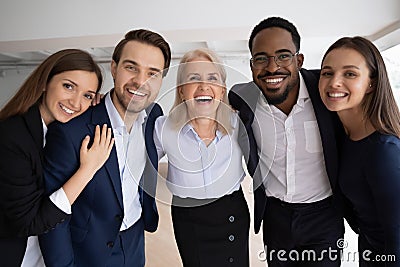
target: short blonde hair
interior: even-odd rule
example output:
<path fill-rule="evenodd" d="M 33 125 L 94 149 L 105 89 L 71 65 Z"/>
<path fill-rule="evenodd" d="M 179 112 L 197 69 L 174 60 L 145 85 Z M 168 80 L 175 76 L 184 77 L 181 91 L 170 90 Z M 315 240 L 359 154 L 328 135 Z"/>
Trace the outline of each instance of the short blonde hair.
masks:
<path fill-rule="evenodd" d="M 213 51 L 209 49 L 205 48 L 201 48 L 193 50 L 186 53 L 182 58 L 179 65 L 177 75 L 177 84 L 175 92 L 175 100 L 173 105 L 170 111 L 169 116 L 172 121 L 175 125 L 178 130 L 190 120 L 187 110 L 186 105 L 180 105 L 184 102 L 180 96 L 179 91 L 179 87 L 185 84 L 185 76 L 184 72 L 186 63 L 190 62 L 196 58 L 202 57 L 207 59 L 214 64 L 218 71 L 221 77 L 222 85 L 225 90 L 216 114 L 217 129 L 225 135 L 232 132 L 231 118 L 233 111 L 229 104 L 227 91 L 226 86 L 226 71 L 220 59 L 217 54 Z M 178 107 L 181 107 L 184 106 L 185 110 L 178 109 Z"/>

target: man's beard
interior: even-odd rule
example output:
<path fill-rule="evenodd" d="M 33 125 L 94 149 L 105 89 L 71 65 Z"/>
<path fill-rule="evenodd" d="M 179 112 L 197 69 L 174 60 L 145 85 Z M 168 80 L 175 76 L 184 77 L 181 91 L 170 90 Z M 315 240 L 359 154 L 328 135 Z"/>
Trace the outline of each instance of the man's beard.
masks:
<path fill-rule="evenodd" d="M 264 96 L 268 103 L 268 104 L 273 105 L 277 105 L 283 103 L 287 98 L 289 94 L 290 90 L 288 86 L 287 86 L 282 94 L 274 96 L 267 96 L 264 91 L 265 90 L 261 90 Z"/>

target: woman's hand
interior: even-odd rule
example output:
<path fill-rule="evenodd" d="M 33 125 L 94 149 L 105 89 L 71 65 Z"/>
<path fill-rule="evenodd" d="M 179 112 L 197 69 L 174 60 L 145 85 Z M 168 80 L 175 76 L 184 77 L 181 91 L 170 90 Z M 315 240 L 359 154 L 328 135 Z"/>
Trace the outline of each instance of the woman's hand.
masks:
<path fill-rule="evenodd" d="M 91 105 L 94 106 L 95 106 L 100 103 L 101 100 L 104 96 L 104 94 L 96 93 L 95 97 L 92 99 L 92 101 Z"/>
<path fill-rule="evenodd" d="M 107 128 L 107 124 L 103 124 L 101 132 L 98 124 L 95 129 L 95 133 L 93 143 L 90 148 L 87 148 L 91 137 L 87 136 L 83 140 L 80 152 L 80 167 L 93 172 L 93 175 L 101 168 L 108 158 L 114 144 L 114 138 L 112 138 L 112 133 L 111 128 Z"/>

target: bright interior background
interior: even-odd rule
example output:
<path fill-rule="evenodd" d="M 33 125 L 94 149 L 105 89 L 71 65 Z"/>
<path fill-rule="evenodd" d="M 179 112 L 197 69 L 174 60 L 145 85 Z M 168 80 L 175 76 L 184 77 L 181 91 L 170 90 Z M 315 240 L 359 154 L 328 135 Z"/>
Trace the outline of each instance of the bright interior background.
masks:
<path fill-rule="evenodd" d="M 400 0 L 337 0 L 333 2 L 287 0 L 283 2 L 259 1 L 253 0 L 234 2 L 226 0 L 181 1 L 177 0 L 165 1 L 139 1 L 119 0 L 106 2 L 73 0 L 64 2 L 48 0 L 29 1 L 13 0 L 2 0 L 0 11 L 0 108 L 13 95 L 24 80 L 39 63 L 49 55 L 63 48 L 80 48 L 89 51 L 103 67 L 105 81 L 102 92 L 107 92 L 112 86 L 112 81 L 109 71 L 110 60 L 114 45 L 121 39 L 125 32 L 135 28 L 147 28 L 161 33 L 171 45 L 173 57 L 172 66 L 178 63 L 180 58 L 186 51 L 200 47 L 207 47 L 216 51 L 222 58 L 224 63 L 235 71 L 235 75 L 228 76 L 228 87 L 238 82 L 250 81 L 251 77 L 249 66 L 250 55 L 247 46 L 247 40 L 253 27 L 264 18 L 271 16 L 281 16 L 293 22 L 297 27 L 302 38 L 301 52 L 305 54 L 305 68 L 318 68 L 323 54 L 330 44 L 342 36 L 362 35 L 375 43 L 384 57 L 397 101 L 400 102 Z M 173 78 L 163 88 L 159 101 L 167 112 L 173 100 L 173 93 L 169 92 L 174 87 Z M 345 256 L 358 250 L 356 236 L 348 227 L 345 234 L 348 246 L 344 253 Z M 343 266 L 357 266 L 357 263 L 344 257 Z"/>

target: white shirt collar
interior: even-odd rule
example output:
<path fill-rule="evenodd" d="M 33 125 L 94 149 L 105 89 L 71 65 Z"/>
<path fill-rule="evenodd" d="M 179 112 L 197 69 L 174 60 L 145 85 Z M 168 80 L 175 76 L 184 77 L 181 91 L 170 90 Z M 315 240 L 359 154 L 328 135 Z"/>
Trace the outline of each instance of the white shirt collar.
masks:
<path fill-rule="evenodd" d="M 186 135 L 187 134 L 190 132 L 192 132 L 194 136 L 196 136 L 200 141 L 200 138 L 199 138 L 197 133 L 192 126 L 188 122 L 182 129 L 182 133 Z M 218 130 L 216 130 L 216 138 L 218 142 L 223 136 L 222 132 L 221 132 Z"/>
<path fill-rule="evenodd" d="M 112 101 L 111 96 L 111 92 L 110 92 L 106 94 L 105 99 L 105 103 L 106 107 L 111 123 L 111 125 L 114 131 L 118 133 L 122 134 L 127 131 L 126 130 L 125 124 L 123 120 L 115 107 L 114 103 Z M 139 113 L 137 118 L 134 124 L 139 123 L 140 126 L 141 125 L 143 124 L 147 116 L 147 114 L 145 110 L 144 110 Z"/>
<path fill-rule="evenodd" d="M 47 126 L 44 121 L 42 117 L 41 119 L 42 120 L 43 134 L 43 147 L 45 146 L 46 142 L 46 138 L 47 130 L 48 130 Z"/>
<path fill-rule="evenodd" d="M 299 76 L 300 80 L 299 85 L 299 93 L 297 101 L 297 104 L 302 107 L 304 107 L 304 105 L 305 101 L 309 98 L 309 94 L 306 85 L 302 76 L 300 72 Z"/>

